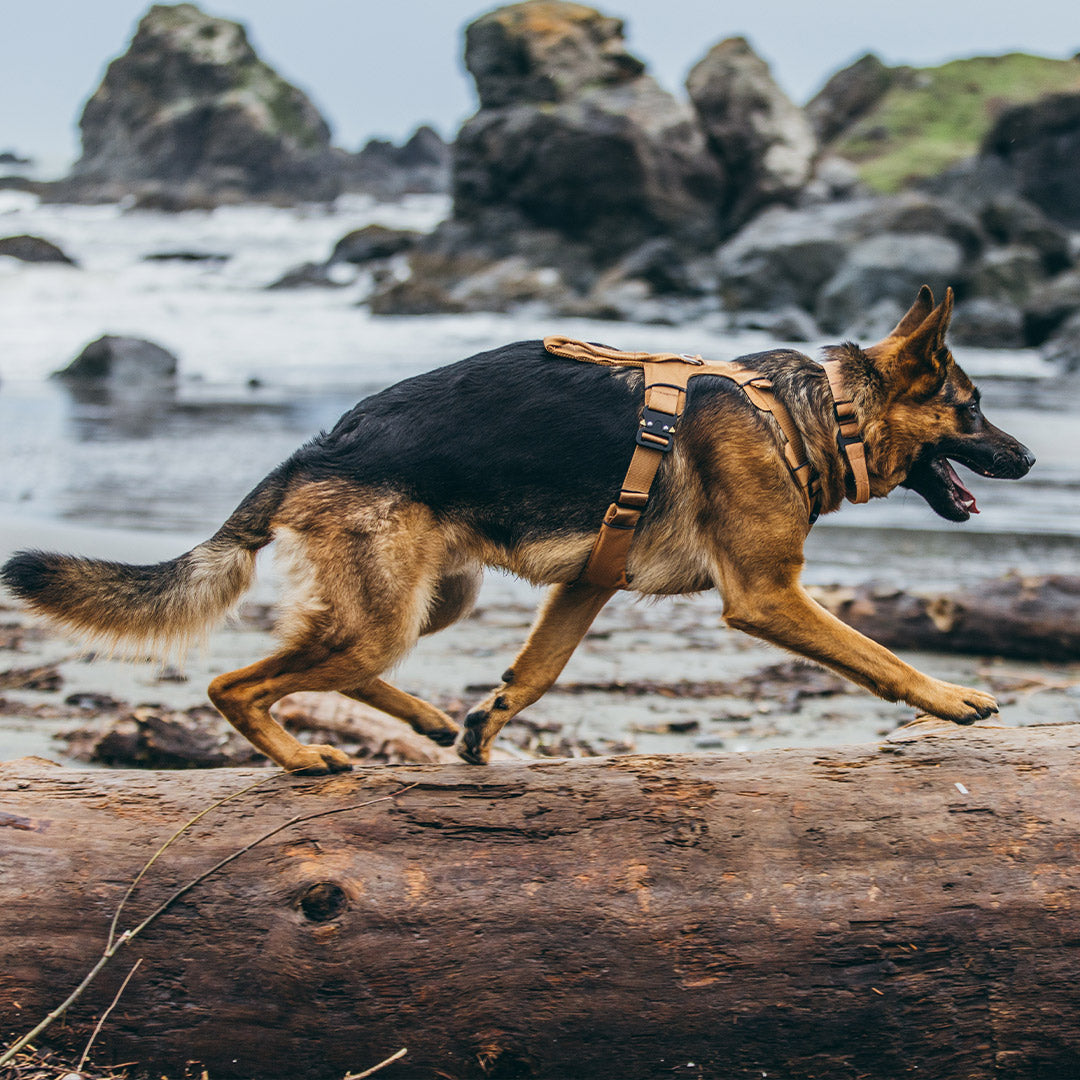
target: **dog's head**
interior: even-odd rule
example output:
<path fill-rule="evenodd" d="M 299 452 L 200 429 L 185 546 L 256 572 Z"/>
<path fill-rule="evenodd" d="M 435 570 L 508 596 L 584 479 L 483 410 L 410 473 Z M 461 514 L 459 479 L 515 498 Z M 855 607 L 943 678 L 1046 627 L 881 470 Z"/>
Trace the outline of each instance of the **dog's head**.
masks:
<path fill-rule="evenodd" d="M 982 415 L 979 391 L 955 361 L 944 340 L 953 309 L 953 292 L 949 288 L 942 303 L 936 306 L 930 288 L 923 286 L 914 304 L 892 332 L 878 344 L 865 349 L 880 396 L 880 406 L 863 426 L 868 445 L 876 448 L 874 470 L 890 487 L 902 485 L 922 495 L 937 514 L 952 521 L 964 521 L 978 511 L 973 495 L 963 486 L 951 462 L 957 462 L 986 477 L 1019 478 L 1027 473 L 1036 460 L 1030 451 L 1014 438 L 993 425 Z"/>

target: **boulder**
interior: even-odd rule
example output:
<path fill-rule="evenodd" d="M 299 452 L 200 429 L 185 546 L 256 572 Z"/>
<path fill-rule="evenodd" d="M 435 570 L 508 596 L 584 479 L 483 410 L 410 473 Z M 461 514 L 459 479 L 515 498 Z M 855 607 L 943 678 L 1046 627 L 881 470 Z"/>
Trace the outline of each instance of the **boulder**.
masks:
<path fill-rule="evenodd" d="M 231 255 L 227 253 L 205 251 L 198 249 L 174 249 L 147 254 L 143 257 L 143 261 L 150 262 L 168 262 L 221 264 L 229 261 Z"/>
<path fill-rule="evenodd" d="M 142 19 L 127 52 L 109 65 L 103 81 L 87 103 L 81 117 L 82 155 L 74 167 L 70 185 L 83 190 L 142 191 L 161 188 L 198 193 L 317 200 L 333 198 L 340 189 L 332 164 L 329 128 L 309 99 L 257 57 L 241 24 L 203 14 L 194 4 L 184 3 L 173 6 L 154 5 Z"/>
<path fill-rule="evenodd" d="M 863 236 L 879 233 L 936 235 L 948 239 L 959 245 L 966 260 L 977 258 L 987 245 L 988 239 L 977 216 L 955 201 L 916 192 L 909 192 L 877 200 L 870 211 L 860 222 Z"/>
<path fill-rule="evenodd" d="M 562 305 L 558 313 L 578 317 L 627 320 L 660 325 L 678 325 L 716 309 L 715 273 L 709 261 L 703 257 L 687 258 L 686 251 L 667 238 L 657 237 L 644 243 L 599 276 L 586 296 Z"/>
<path fill-rule="evenodd" d="M 892 297 L 883 297 L 853 312 L 842 334 L 847 339 L 858 342 L 868 342 L 881 340 L 896 326 L 905 313 L 906 307 L 903 303 Z"/>
<path fill-rule="evenodd" d="M 0 256 L 8 256 L 24 262 L 37 263 L 59 263 L 73 266 L 77 264 L 56 245 L 45 239 L 24 234 L 0 238 Z"/>
<path fill-rule="evenodd" d="M 541 0 L 500 9 L 478 19 L 466 30 L 466 63 L 476 82 L 482 108 L 462 127 L 454 146 L 453 177 L 454 215 L 479 243 L 505 244 L 518 234 L 542 229 L 582 242 L 602 266 L 660 234 L 702 248 L 715 241 L 723 178 L 719 165 L 709 154 L 691 108 L 661 89 L 624 47 L 621 22 L 577 4 Z"/>
<path fill-rule="evenodd" d="M 451 149 L 433 128 L 422 124 L 401 147 L 388 140 L 372 139 L 357 153 L 352 155 L 342 154 L 339 158 L 342 170 L 342 183 L 345 190 L 373 195 L 383 199 L 395 199 L 410 193 L 442 193 L 450 190 Z"/>
<path fill-rule="evenodd" d="M 357 279 L 357 267 L 373 266 L 378 274 L 384 274 L 389 269 L 386 265 L 387 260 L 415 248 L 423 235 L 412 230 L 388 228 L 375 223 L 348 233 L 337 242 L 327 260 L 323 262 L 306 262 L 290 269 L 266 288 L 274 290 L 311 287 L 324 288 L 336 288 L 351 284 Z"/>
<path fill-rule="evenodd" d="M 971 271 L 968 286 L 971 295 L 994 301 L 1005 301 L 1013 305 L 1023 304 L 1035 288 L 1046 279 L 1043 261 L 1036 249 L 1025 244 L 1015 243 L 989 250 Z"/>
<path fill-rule="evenodd" d="M 1073 372 L 1080 370 L 1080 309 L 1066 319 L 1044 345 L 1042 351 L 1044 356 L 1061 367 L 1064 371 Z"/>
<path fill-rule="evenodd" d="M 335 278 L 331 263 L 306 262 L 293 267 L 267 286 L 267 290 L 280 290 L 304 288 L 337 288 L 345 285 L 349 282 Z"/>
<path fill-rule="evenodd" d="M 805 116 L 818 140 L 826 144 L 871 110 L 877 104 L 900 75 L 900 69 L 889 68 L 874 54 L 866 54 L 849 66 L 834 74 L 804 108 Z"/>
<path fill-rule="evenodd" d="M 1034 204 L 1016 195 L 1002 194 L 993 198 L 980 208 L 979 215 L 981 225 L 992 242 L 1004 245 L 1022 245 L 1037 252 L 1045 273 L 1051 275 L 1059 273 L 1073 264 L 1069 230 L 1057 223 L 1052 221 Z"/>
<path fill-rule="evenodd" d="M 55 373 L 54 377 L 74 381 L 107 382 L 126 385 L 154 382 L 168 382 L 175 378 L 178 368 L 177 358 L 165 349 L 149 341 L 129 337 L 106 335 L 92 342 L 65 368 Z"/>
<path fill-rule="evenodd" d="M 858 242 L 847 253 L 842 265 L 820 293 L 815 313 L 819 324 L 829 333 L 844 333 L 876 302 L 883 300 L 899 303 L 917 292 L 922 284 L 929 284 L 934 293 L 943 293 L 946 287 L 960 283 L 965 257 L 960 244 L 938 235 L 882 233 Z"/>
<path fill-rule="evenodd" d="M 820 331 L 812 317 L 806 312 L 796 306 L 788 306 L 768 311 L 739 311 L 734 313 L 729 324 L 732 330 L 764 331 L 779 341 L 794 342 L 807 342 L 820 340 Z"/>
<path fill-rule="evenodd" d="M 568 298 L 567 289 L 558 271 L 551 267 L 537 266 L 519 254 L 492 259 L 477 255 L 458 255 L 419 251 L 410 260 L 410 276 L 404 280 L 390 279 L 369 298 L 372 313 L 386 315 L 418 315 L 488 311 L 509 312 L 528 306 L 536 306 L 547 312 L 561 306 Z"/>
<path fill-rule="evenodd" d="M 928 236 L 941 239 L 950 254 L 960 251 L 966 260 L 975 257 L 984 247 L 985 237 L 976 218 L 952 202 L 913 192 L 891 197 L 863 198 L 804 206 L 797 209 L 774 207 L 762 212 L 716 252 L 720 292 L 726 306 L 732 309 L 772 310 L 794 305 L 813 313 L 823 289 L 838 273 L 856 245 L 882 234 L 894 237 L 905 249 L 888 255 L 874 246 L 855 258 L 901 259 L 906 255 L 927 259 L 918 242 L 903 244 L 902 237 Z M 903 311 L 908 309 L 907 291 L 899 287 L 885 294 L 904 304 Z M 953 267 L 955 260 L 950 257 L 946 262 Z M 881 297 L 874 294 L 869 303 Z"/>
<path fill-rule="evenodd" d="M 1080 270 L 1074 269 L 1061 274 L 1046 282 L 1030 296 L 1024 307 L 1025 338 L 1028 345 L 1039 346 L 1048 341 L 1068 319 L 1080 310 Z"/>
<path fill-rule="evenodd" d="M 684 250 L 667 237 L 658 237 L 647 241 L 626 255 L 603 276 L 612 281 L 619 279 L 643 281 L 653 296 L 700 296 L 715 290 L 715 276 L 702 259 L 688 259 Z"/>
<path fill-rule="evenodd" d="M 412 249 L 422 236 L 413 230 L 389 228 L 375 223 L 347 233 L 336 244 L 328 261 L 333 264 L 342 262 L 358 265 L 389 258 Z"/>
<path fill-rule="evenodd" d="M 793 305 L 809 311 L 815 306 L 818 292 L 835 273 L 851 240 L 854 222 L 862 212 L 861 207 L 850 204 L 825 205 L 799 210 L 776 207 L 766 210 L 719 248 L 716 259 L 720 295 L 729 309 L 773 310 Z"/>
<path fill-rule="evenodd" d="M 1050 94 L 1030 103 L 1016 106 L 1003 112 L 985 137 L 982 147 L 982 154 L 1000 158 L 1011 168 L 1017 190 L 1053 219 L 1073 228 L 1080 228 L 1080 171 L 1076 168 L 1080 155 L 1080 92 Z"/>
<path fill-rule="evenodd" d="M 965 300 L 958 305 L 949 325 L 949 338 L 953 344 L 985 348 L 1019 348 L 1024 346 L 1023 314 L 1019 307 L 1005 299 L 992 299 L 988 297 L 976 297 Z"/>
<path fill-rule="evenodd" d="M 496 109 L 518 104 L 558 103 L 568 100 L 592 86 L 614 86 L 641 76 L 646 66 L 626 50 L 623 38 L 623 22 L 580 4 L 547 0 L 535 0 L 498 9 L 471 23 L 466 30 L 465 63 L 475 81 L 481 109 Z"/>
<path fill-rule="evenodd" d="M 691 70 L 685 84 L 712 153 L 721 162 L 727 182 L 723 212 L 725 225 L 734 227 L 748 220 L 759 208 L 774 202 L 791 202 L 810 177 L 818 147 L 814 133 L 803 111 L 793 104 L 773 80 L 769 67 L 741 36 L 719 42 Z"/>

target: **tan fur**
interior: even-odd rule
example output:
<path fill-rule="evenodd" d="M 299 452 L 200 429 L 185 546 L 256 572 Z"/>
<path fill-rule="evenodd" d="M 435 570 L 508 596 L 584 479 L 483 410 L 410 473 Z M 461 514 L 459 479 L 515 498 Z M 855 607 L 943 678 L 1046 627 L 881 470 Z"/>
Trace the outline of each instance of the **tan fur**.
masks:
<path fill-rule="evenodd" d="M 165 591 L 152 608 L 139 604 L 136 597 L 129 597 L 124 583 L 101 573 L 97 560 L 72 558 L 65 561 L 57 586 L 63 601 L 45 597 L 27 602 L 31 609 L 54 625 L 75 633 L 97 650 L 129 657 L 152 656 L 163 658 L 181 658 L 191 646 L 205 639 L 207 628 L 230 614 L 250 585 L 255 569 L 255 553 L 209 540 L 174 561 L 184 567 L 184 577 Z"/>

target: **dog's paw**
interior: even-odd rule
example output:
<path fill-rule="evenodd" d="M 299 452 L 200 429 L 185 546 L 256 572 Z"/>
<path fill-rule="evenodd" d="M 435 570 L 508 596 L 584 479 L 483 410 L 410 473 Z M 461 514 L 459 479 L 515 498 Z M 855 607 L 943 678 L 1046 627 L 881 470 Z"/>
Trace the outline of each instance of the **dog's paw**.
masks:
<path fill-rule="evenodd" d="M 338 748 L 323 744 L 313 744 L 300 747 L 283 765 L 287 772 L 305 776 L 330 774 L 352 770 L 353 765 L 348 756 Z"/>
<path fill-rule="evenodd" d="M 484 740 L 484 728 L 488 713 L 475 710 L 466 717 L 465 726 L 458 739 L 455 748 L 458 755 L 465 762 L 476 765 L 484 765 L 488 763 L 490 751 Z"/>
<path fill-rule="evenodd" d="M 942 682 L 935 682 L 933 695 L 926 700 L 914 703 L 932 715 L 962 725 L 968 725 L 985 718 L 999 711 L 996 699 L 988 693 L 970 688 Z"/>

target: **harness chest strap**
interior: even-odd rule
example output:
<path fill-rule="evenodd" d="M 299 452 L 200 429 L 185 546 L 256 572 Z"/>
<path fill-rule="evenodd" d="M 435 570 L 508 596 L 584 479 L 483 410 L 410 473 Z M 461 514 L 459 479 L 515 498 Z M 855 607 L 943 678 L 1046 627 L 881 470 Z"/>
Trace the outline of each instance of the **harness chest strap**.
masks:
<path fill-rule="evenodd" d="M 611 588 L 627 587 L 626 562 L 638 522 L 647 504 L 652 484 L 664 455 L 670 450 L 676 425 L 685 405 L 686 389 L 690 379 L 699 375 L 715 375 L 734 381 L 757 408 L 772 413 L 782 430 L 785 462 L 804 494 L 811 522 L 817 518 L 819 491 L 799 432 L 786 409 L 773 395 L 771 381 L 760 373 L 734 362 L 707 363 L 699 356 L 692 357 L 673 353 L 624 352 L 607 347 L 555 336 L 544 338 L 545 349 L 555 355 L 600 365 L 642 368 L 645 381 L 645 401 L 633 454 L 618 497 L 608 508 L 580 579 L 588 583 Z"/>
<path fill-rule="evenodd" d="M 865 448 L 860 432 L 853 399 L 845 394 L 838 360 L 825 359 L 821 361 L 826 374 L 834 401 L 834 409 L 838 427 L 838 445 L 850 468 L 856 493 L 848 498 L 855 504 L 867 502 L 871 494 Z"/>

